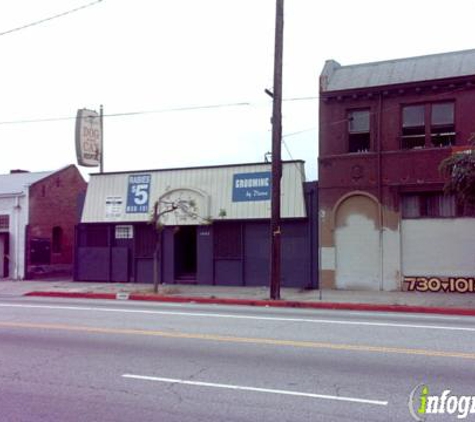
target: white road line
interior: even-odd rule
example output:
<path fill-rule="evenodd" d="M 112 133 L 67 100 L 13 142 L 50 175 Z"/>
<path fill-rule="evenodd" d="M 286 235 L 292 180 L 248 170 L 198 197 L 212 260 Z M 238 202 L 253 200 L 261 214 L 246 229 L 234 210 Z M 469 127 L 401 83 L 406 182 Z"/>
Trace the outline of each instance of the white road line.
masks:
<path fill-rule="evenodd" d="M 212 313 L 185 312 L 169 311 L 145 310 L 130 309 L 75 306 L 40 305 L 12 304 L 0 304 L 0 308 L 14 308 L 37 309 L 60 310 L 83 311 L 89 312 L 94 311 L 108 313 L 120 313 L 158 315 L 189 317 L 221 318 L 225 319 L 248 320 L 282 322 L 289 322 L 323 324 L 345 325 L 352 326 L 364 326 L 390 328 L 408 328 L 413 329 L 436 330 L 471 332 L 475 332 L 475 327 L 465 327 L 434 325 L 410 324 L 383 322 L 354 321 L 323 319 L 295 318 L 240 315 Z"/>
<path fill-rule="evenodd" d="M 177 384 L 202 387 L 206 387 L 237 390 L 273 394 L 311 398 L 338 401 L 384 406 L 388 406 L 388 401 L 372 400 L 357 398 L 341 396 L 325 395 L 293 391 L 274 389 L 270 389 L 236 385 L 205 382 L 194 381 L 178 379 L 156 377 L 127 374 L 123 374 L 122 377 L 124 378 L 149 381 Z"/>

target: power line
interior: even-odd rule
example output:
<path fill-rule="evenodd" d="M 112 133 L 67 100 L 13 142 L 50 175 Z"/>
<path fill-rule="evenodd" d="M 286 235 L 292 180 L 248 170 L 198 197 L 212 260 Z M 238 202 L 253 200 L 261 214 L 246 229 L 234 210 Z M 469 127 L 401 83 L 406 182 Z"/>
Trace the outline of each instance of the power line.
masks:
<path fill-rule="evenodd" d="M 164 113 L 186 111 L 214 109 L 233 107 L 249 106 L 252 104 L 245 102 L 237 102 L 235 103 L 228 103 L 207 105 L 189 106 L 159 109 L 155 110 L 135 111 L 106 114 L 104 114 L 104 117 L 122 117 Z M 19 124 L 34 123 L 51 122 L 71 120 L 75 120 L 77 116 L 68 116 L 64 117 L 43 118 L 33 119 L 26 119 L 0 122 L 0 125 Z"/>
<path fill-rule="evenodd" d="M 304 97 L 296 97 L 283 99 L 283 101 L 289 102 L 294 101 L 304 101 L 317 100 L 321 97 L 319 96 L 308 96 Z"/>
<path fill-rule="evenodd" d="M 306 181 L 305 169 L 300 167 L 294 158 L 287 144 L 284 139 L 282 139 L 282 143 L 286 151 L 290 158 L 294 163 L 295 167 L 297 168 L 297 170 L 301 175 L 303 181 Z"/>
<path fill-rule="evenodd" d="M 294 161 L 294 157 L 293 157 L 287 144 L 283 138 L 282 141 L 282 142 L 285 148 L 287 153 L 292 161 Z"/>
<path fill-rule="evenodd" d="M 0 122 L 0 125 L 6 125 L 23 124 L 32 123 L 51 122 L 62 121 L 75 119 L 77 117 L 73 116 L 75 117 L 65 117 L 47 118 L 27 119 L 11 121 L 6 121 Z"/>
<path fill-rule="evenodd" d="M 104 114 L 104 117 L 119 117 L 136 116 L 150 114 L 154 114 L 186 111 L 205 110 L 217 109 L 221 108 L 240 107 L 246 106 L 250 107 L 258 105 L 256 103 L 246 102 L 236 102 L 232 103 L 225 103 L 205 105 L 187 106 L 183 106 L 153 110 L 131 111 L 108 114 Z M 67 116 L 63 117 L 53 117 L 15 120 L 7 121 L 0 121 L 0 125 L 26 124 L 31 123 L 51 122 L 72 120 L 76 119 L 76 116 Z M 284 137 L 288 137 L 316 129 L 317 128 L 313 128 L 283 135 Z"/>
<path fill-rule="evenodd" d="M 188 111 L 201 110 L 212 109 L 233 107 L 250 106 L 251 104 L 247 102 L 237 102 L 235 103 L 227 103 L 207 105 L 187 106 L 171 108 L 155 110 L 143 111 L 131 112 L 127 112 L 105 115 L 105 117 L 113 117 L 128 116 L 149 114 L 166 113 L 171 112 Z"/>
<path fill-rule="evenodd" d="M 282 138 L 285 138 L 294 136 L 299 135 L 303 133 L 314 131 L 318 128 L 316 127 L 311 128 L 305 129 L 298 131 L 286 134 L 283 135 Z"/>
<path fill-rule="evenodd" d="M 31 27 L 36 26 L 49 21 L 74 13 L 83 9 L 91 7 L 97 4 L 103 0 L 97 0 L 93 2 L 55 15 L 37 21 L 18 27 L 2 32 L 0 32 L 0 36 L 6 35 L 15 32 Z"/>

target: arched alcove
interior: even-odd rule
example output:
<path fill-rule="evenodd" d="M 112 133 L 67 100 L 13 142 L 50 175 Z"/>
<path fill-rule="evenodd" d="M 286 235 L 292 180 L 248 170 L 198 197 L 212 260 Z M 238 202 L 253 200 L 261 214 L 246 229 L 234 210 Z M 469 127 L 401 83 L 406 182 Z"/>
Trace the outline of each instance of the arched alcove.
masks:
<path fill-rule="evenodd" d="M 370 195 L 359 193 L 346 196 L 336 204 L 334 215 L 334 233 L 336 252 L 336 277 L 335 284 L 338 289 L 371 290 L 379 290 L 381 281 L 381 263 L 380 226 L 379 209 L 377 201 Z"/>

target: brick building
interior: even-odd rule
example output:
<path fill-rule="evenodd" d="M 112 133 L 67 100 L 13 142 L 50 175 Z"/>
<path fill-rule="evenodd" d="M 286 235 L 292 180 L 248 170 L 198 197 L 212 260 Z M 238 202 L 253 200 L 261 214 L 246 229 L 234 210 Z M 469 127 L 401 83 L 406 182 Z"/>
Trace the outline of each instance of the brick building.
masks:
<path fill-rule="evenodd" d="M 452 153 L 455 146 L 465 146 L 475 130 L 473 112 L 475 101 L 475 50 L 448 53 L 348 66 L 343 66 L 332 60 L 326 62 L 320 78 L 319 188 L 321 256 L 320 279 L 324 286 L 345 289 L 401 290 L 405 277 L 473 277 L 475 270 L 475 221 L 472 211 L 457 204 L 454 198 L 443 194 L 443 180 L 438 170 L 439 163 Z"/>
<path fill-rule="evenodd" d="M 87 185 L 80 173 L 73 164 L 57 171 L 45 172 L 30 172 L 15 170 L 6 175 L 0 175 L 0 277 L 18 279 L 54 275 L 72 275 L 74 239 L 74 228 L 80 219 L 80 210 Z"/>

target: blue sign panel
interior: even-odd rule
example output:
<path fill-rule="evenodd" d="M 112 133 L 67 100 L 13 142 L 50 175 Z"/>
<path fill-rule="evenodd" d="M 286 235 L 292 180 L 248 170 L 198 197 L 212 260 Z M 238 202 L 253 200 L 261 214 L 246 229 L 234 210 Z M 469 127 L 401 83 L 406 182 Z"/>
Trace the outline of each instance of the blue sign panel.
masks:
<path fill-rule="evenodd" d="M 256 172 L 254 173 L 247 173 L 235 174 L 233 178 L 233 186 L 232 201 L 234 202 L 257 201 L 270 200 L 271 196 L 271 172 Z"/>
<path fill-rule="evenodd" d="M 139 174 L 137 175 L 130 175 L 128 182 L 128 189 L 127 196 L 126 213 L 148 213 L 149 209 L 150 184 L 151 178 L 151 174 Z"/>

